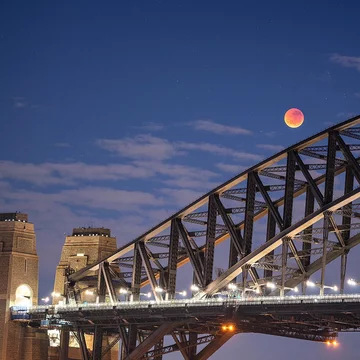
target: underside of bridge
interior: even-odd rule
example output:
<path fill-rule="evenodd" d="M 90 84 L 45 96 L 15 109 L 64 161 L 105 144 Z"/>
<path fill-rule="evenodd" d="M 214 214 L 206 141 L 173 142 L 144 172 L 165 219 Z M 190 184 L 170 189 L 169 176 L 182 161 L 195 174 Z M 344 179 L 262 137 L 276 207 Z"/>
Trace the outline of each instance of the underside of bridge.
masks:
<path fill-rule="evenodd" d="M 77 272 L 68 271 L 66 287 L 68 303 L 81 303 L 84 292 L 91 291 L 98 302 L 118 303 L 121 294 L 121 301 L 138 301 L 149 290 L 157 303 L 176 298 L 186 284 L 192 285 L 194 300 L 225 295 L 229 297 L 262 296 L 283 296 L 299 287 L 299 291 L 306 294 L 310 286 L 318 288 L 321 296 L 327 291 L 337 290 L 328 283 L 334 280 L 334 263 L 338 270 L 338 291 L 344 292 L 347 263 L 350 251 L 360 243 L 360 200 L 360 170 L 358 153 L 360 149 L 360 115 L 327 129 L 257 164 L 206 194 L 104 259 Z M 116 312 L 86 320 L 73 319 L 82 348 L 83 358 L 88 359 L 90 355 L 83 342 L 84 332 L 94 333 L 93 359 L 100 359 L 105 349 L 101 348 L 102 334 L 115 334 L 114 343 L 121 340 L 123 359 L 160 358 L 169 351 L 180 351 L 184 359 L 206 359 L 238 332 L 254 332 L 320 341 L 334 338 L 339 331 L 359 328 L 356 308 L 348 317 L 329 313 L 321 316 L 312 313 L 296 314 L 264 315 L 264 309 L 244 318 L 237 312 L 223 313 L 222 317 L 192 313 L 186 317 L 168 317 L 154 321 L 148 319 L 151 309 L 136 319 L 118 316 Z M 223 331 L 222 326 L 230 322 L 234 325 L 234 331 Z M 167 345 L 164 338 L 171 338 L 173 344 Z M 198 351 L 199 345 L 209 343 L 203 349 Z"/>

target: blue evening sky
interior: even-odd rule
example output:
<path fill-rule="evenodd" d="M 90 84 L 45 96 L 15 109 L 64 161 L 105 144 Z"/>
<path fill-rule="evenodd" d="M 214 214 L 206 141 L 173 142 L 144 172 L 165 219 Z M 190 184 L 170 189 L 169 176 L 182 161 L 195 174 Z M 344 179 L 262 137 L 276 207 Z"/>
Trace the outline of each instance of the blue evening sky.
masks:
<path fill-rule="evenodd" d="M 0 4 L 0 119 L 2 128 L 0 146 L 0 211 L 26 211 L 36 228 L 38 252 L 40 257 L 40 296 L 50 293 L 65 233 L 70 233 L 73 227 L 89 225 L 111 227 L 120 247 L 208 190 L 277 151 L 359 112 L 360 88 L 359 4 L 355 1 L 188 1 L 158 0 L 136 1 L 13 1 Z M 250 360 L 266 357 L 273 359 L 357 359 L 360 348 L 353 335 L 341 336 L 342 347 L 333 352 L 322 345 L 288 339 L 253 335 L 239 335 L 215 354 L 211 359 L 236 358 L 241 354 Z M 305 113 L 305 123 L 297 130 L 286 128 L 283 119 L 284 113 L 294 106 Z"/>

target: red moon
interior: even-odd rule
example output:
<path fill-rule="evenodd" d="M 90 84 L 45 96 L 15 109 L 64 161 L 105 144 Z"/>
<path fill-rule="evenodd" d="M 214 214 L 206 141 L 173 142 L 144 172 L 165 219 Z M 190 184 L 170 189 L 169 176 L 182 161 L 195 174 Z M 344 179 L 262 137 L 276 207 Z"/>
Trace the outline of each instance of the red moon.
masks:
<path fill-rule="evenodd" d="M 303 124 L 304 120 L 304 115 L 301 110 L 300 110 L 296 108 L 291 108 L 285 113 L 284 120 L 287 126 L 291 128 L 297 128 L 301 126 Z"/>

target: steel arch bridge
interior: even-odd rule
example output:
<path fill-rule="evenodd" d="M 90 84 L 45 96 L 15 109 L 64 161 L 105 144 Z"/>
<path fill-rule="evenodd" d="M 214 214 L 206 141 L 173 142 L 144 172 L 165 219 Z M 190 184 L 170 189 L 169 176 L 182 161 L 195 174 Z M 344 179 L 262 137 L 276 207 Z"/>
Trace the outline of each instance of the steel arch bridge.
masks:
<path fill-rule="evenodd" d="M 101 303 L 118 304 L 119 290 L 130 295 L 126 301 L 139 302 L 144 288 L 149 288 L 158 305 L 173 300 L 181 289 L 177 286 L 185 264 L 191 267 L 193 290 L 192 301 L 202 301 L 225 294 L 236 298 L 248 296 L 259 297 L 283 296 L 299 287 L 303 295 L 307 293 L 309 285 L 318 287 L 322 297 L 329 287 L 328 265 L 333 262 L 339 264 L 340 294 L 344 292 L 347 261 L 350 250 L 360 243 L 360 199 L 360 155 L 360 115 L 327 129 L 286 149 L 250 168 L 214 189 L 104 259 L 77 272 L 67 274 L 66 291 L 68 303 L 81 303 L 86 290 L 92 289 L 97 295 L 97 301 Z M 340 303 L 340 315 L 334 315 L 330 308 L 323 312 L 314 307 L 302 307 L 300 312 L 272 312 L 262 307 L 250 316 L 241 316 L 236 309 L 196 317 L 169 316 L 160 322 L 151 322 L 148 316 L 120 316 L 115 310 L 105 316 L 95 315 L 89 320 L 90 315 L 73 318 L 67 316 L 77 330 L 80 342 L 87 330 L 95 334 L 93 356 L 101 353 L 102 334 L 117 334 L 114 341 L 122 340 L 122 359 L 161 358 L 170 349 L 180 351 L 184 359 L 206 359 L 228 340 L 234 333 L 247 332 L 263 333 L 319 341 L 331 340 L 339 331 L 360 330 L 360 304 L 350 310 Z M 222 326 L 228 320 L 235 327 L 232 333 L 223 331 Z M 214 275 L 219 257 L 223 269 Z M 208 343 L 206 347 L 197 353 L 197 345 Z M 82 345 L 84 359 L 89 355 Z M 174 344 L 166 345 L 167 336 Z M 311 276 L 317 277 L 318 281 L 309 280 Z"/>

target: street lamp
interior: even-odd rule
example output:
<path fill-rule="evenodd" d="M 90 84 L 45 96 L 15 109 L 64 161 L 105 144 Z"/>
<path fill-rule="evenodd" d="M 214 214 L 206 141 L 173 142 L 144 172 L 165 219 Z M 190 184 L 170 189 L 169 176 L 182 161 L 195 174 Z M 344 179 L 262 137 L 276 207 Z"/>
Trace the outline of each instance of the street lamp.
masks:
<path fill-rule="evenodd" d="M 46 303 L 48 303 L 50 299 L 49 297 L 44 297 L 46 298 L 41 298 L 41 302 L 42 301 Z"/>
<path fill-rule="evenodd" d="M 319 282 L 315 282 L 308 280 L 307 279 L 306 285 L 309 287 L 319 287 L 321 290 L 321 288 L 326 289 L 326 288 L 330 289 L 334 291 L 338 291 L 338 286 L 334 285 L 332 286 L 324 285 L 322 286 Z"/>
<path fill-rule="evenodd" d="M 349 284 L 347 285 L 354 286 L 360 285 L 360 282 L 356 281 L 355 279 L 351 278 L 352 279 L 348 279 L 347 283 Z"/>
<path fill-rule="evenodd" d="M 198 292 L 200 290 L 199 286 L 195 285 L 197 284 L 192 284 L 190 288 L 192 291 Z"/>
<path fill-rule="evenodd" d="M 284 290 L 288 290 L 293 291 L 297 293 L 299 292 L 299 290 L 297 286 L 293 287 L 294 288 L 284 286 L 284 287 L 281 286 L 275 283 L 271 282 L 267 282 L 266 285 L 266 287 L 271 289 L 273 290 L 277 288 L 283 288 Z"/>

